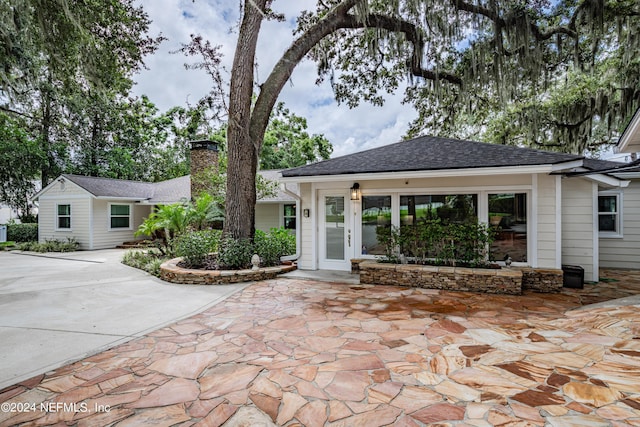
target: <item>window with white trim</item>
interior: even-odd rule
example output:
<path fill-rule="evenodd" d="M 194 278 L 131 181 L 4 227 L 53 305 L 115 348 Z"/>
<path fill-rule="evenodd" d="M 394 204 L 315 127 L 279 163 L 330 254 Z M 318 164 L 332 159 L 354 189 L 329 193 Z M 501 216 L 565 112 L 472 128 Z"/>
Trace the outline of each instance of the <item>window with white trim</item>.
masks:
<path fill-rule="evenodd" d="M 71 230 L 71 204 L 58 204 L 56 214 L 56 226 L 57 230 L 61 230 L 66 231 Z"/>
<path fill-rule="evenodd" d="M 109 218 L 110 222 L 110 230 L 125 229 L 131 229 L 131 205 L 115 204 L 110 204 L 109 206 L 110 214 Z"/>
<path fill-rule="evenodd" d="M 296 230 L 296 204 L 285 204 L 283 208 L 283 223 L 285 229 L 290 230 Z"/>
<path fill-rule="evenodd" d="M 622 236 L 621 207 L 621 193 L 605 193 L 603 192 L 598 195 L 598 225 L 600 236 Z"/>

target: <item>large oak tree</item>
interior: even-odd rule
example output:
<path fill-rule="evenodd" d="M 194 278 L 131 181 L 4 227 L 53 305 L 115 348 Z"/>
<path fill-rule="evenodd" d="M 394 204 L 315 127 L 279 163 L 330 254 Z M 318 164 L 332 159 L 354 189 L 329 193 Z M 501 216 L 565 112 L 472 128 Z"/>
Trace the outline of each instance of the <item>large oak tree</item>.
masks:
<path fill-rule="evenodd" d="M 273 68 L 265 81 L 257 82 L 254 75 L 257 42 L 263 20 L 282 18 L 271 9 L 273 0 L 244 0 L 236 50 L 231 72 L 228 125 L 228 171 L 225 232 L 235 238 L 252 237 L 254 232 L 256 168 L 270 114 L 284 85 L 299 62 L 308 57 L 318 62 L 320 79 L 330 78 L 338 100 L 354 105 L 363 100 L 382 105 L 385 92 L 395 91 L 404 82 L 408 82 L 407 99 L 421 109 L 421 121 L 414 126 L 417 132 L 460 120 L 461 112 L 471 116 L 478 109 L 498 111 L 527 94 L 533 96 L 556 84 L 575 70 L 590 71 L 608 55 L 603 46 L 624 45 L 626 50 L 619 65 L 627 70 L 637 61 L 640 44 L 638 36 L 639 6 L 635 0 L 561 0 L 552 4 L 546 0 L 319 0 L 316 10 L 299 15 L 296 38 Z M 554 119 L 558 134 L 567 138 L 580 137 L 590 132 L 586 128 L 601 116 L 613 128 L 618 127 L 640 102 L 637 67 L 614 85 L 604 88 L 578 109 L 570 103 L 557 103 Z M 529 115 L 521 119 L 531 126 L 545 119 Z M 252 94 L 257 85 L 260 89 L 258 99 L 252 103 Z"/>

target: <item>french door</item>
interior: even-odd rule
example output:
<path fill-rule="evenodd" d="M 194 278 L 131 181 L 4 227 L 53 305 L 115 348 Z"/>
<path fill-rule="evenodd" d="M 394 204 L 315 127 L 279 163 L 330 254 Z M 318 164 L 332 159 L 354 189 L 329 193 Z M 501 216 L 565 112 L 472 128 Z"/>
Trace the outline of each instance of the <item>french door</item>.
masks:
<path fill-rule="evenodd" d="M 350 211 L 350 200 L 348 192 L 336 191 L 327 191 L 319 191 L 319 219 L 318 223 L 319 265 L 319 269 L 338 270 L 349 271 L 351 267 L 350 263 L 352 248 L 352 231 Z"/>

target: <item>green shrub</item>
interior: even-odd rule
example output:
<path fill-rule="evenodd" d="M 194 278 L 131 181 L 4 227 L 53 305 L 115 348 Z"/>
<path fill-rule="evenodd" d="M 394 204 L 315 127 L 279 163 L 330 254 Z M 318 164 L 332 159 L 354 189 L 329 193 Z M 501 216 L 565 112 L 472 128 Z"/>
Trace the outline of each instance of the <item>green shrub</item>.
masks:
<path fill-rule="evenodd" d="M 217 250 L 221 234 L 221 230 L 204 230 L 184 234 L 177 240 L 176 247 L 176 255 L 182 257 L 184 262 L 190 267 L 197 268 L 202 267 L 207 255 Z"/>
<path fill-rule="evenodd" d="M 439 219 L 421 221 L 414 225 L 406 225 L 399 228 L 393 227 L 390 234 L 378 235 L 384 245 L 387 259 L 392 262 L 398 262 L 401 255 L 410 259 L 419 264 L 455 265 L 482 266 L 487 264 L 487 249 L 492 243 L 494 236 L 493 232 L 487 224 L 471 223 L 442 223 Z"/>
<path fill-rule="evenodd" d="M 249 239 L 240 239 L 226 238 L 221 240 L 218 250 L 218 257 L 217 257 L 219 268 L 224 269 L 233 270 L 249 268 L 251 265 L 251 258 L 255 252 L 254 250 L 254 246 Z"/>
<path fill-rule="evenodd" d="M 281 257 L 295 253 L 295 236 L 282 227 L 280 228 L 271 228 L 268 234 L 260 230 L 256 230 L 254 241 L 256 253 L 260 256 L 261 262 L 261 266 L 272 266 L 279 265 Z"/>
<path fill-rule="evenodd" d="M 9 224 L 7 228 L 7 240 L 18 242 L 23 242 L 38 241 L 38 223 L 24 223 L 22 224 Z"/>

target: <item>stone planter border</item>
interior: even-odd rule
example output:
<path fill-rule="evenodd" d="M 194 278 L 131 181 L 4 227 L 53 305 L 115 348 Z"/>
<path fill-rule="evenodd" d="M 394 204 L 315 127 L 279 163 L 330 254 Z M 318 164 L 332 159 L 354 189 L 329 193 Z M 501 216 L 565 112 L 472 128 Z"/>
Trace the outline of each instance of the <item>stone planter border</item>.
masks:
<path fill-rule="evenodd" d="M 489 269 L 400 264 L 381 263 L 371 260 L 357 262 L 360 275 L 360 283 L 365 284 L 393 285 L 457 291 L 465 291 L 519 295 L 525 289 L 541 292 L 558 292 L 562 286 L 562 270 L 519 269 L 515 268 Z"/>
<path fill-rule="evenodd" d="M 221 285 L 235 283 L 273 279 L 279 274 L 295 270 L 296 265 L 284 265 L 273 267 L 267 267 L 256 270 L 247 269 L 243 270 L 207 270 L 182 268 L 177 265 L 183 258 L 175 258 L 163 263 L 160 268 L 160 278 L 171 283 L 182 284 L 207 285 Z"/>

